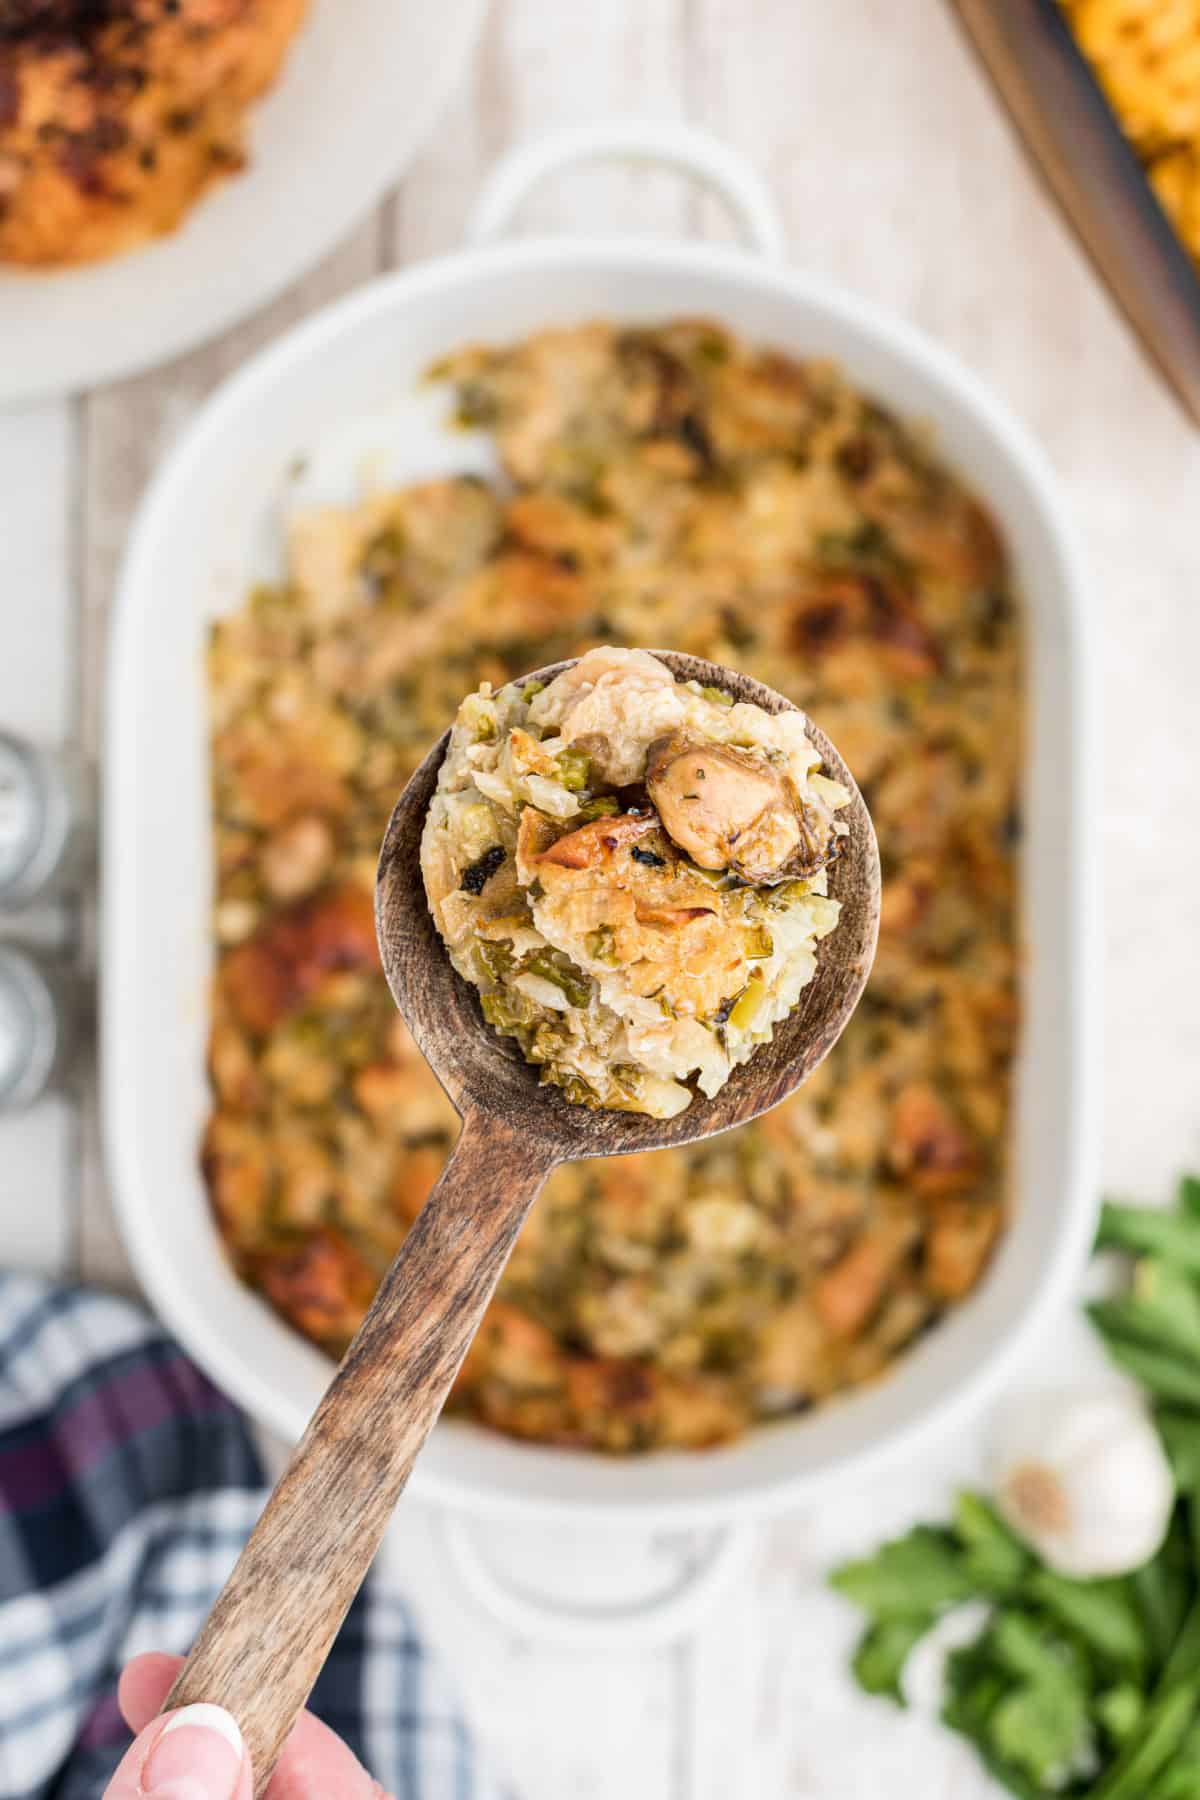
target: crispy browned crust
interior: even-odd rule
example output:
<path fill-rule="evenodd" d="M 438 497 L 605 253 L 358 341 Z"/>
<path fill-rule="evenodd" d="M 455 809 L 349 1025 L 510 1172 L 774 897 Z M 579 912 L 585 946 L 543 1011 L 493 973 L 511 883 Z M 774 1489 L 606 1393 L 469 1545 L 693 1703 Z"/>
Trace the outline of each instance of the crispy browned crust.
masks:
<path fill-rule="evenodd" d="M 307 0 L 58 0 L 6 0 L 0 11 L 0 260 L 35 265 L 81 262 L 116 254 L 173 228 L 212 180 L 243 166 L 246 108 L 275 78 L 306 10 Z"/>

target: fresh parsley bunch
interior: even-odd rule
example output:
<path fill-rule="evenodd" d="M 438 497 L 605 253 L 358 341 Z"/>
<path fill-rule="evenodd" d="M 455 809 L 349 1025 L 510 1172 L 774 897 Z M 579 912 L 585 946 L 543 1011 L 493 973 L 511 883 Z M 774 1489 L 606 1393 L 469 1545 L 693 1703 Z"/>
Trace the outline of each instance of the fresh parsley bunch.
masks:
<path fill-rule="evenodd" d="M 832 1574 L 832 1585 L 869 1616 L 851 1665 L 861 1688 L 903 1704 L 902 1673 L 911 1650 L 939 1621 L 966 1602 L 986 1602 L 988 1616 L 975 1640 L 946 1657 L 942 1719 L 970 1740 L 993 1775 L 1023 1800 L 1085 1795 L 1091 1800 L 1200 1800 L 1200 1178 L 1185 1177 L 1173 1212 L 1107 1205 L 1103 1209 L 1097 1248 L 1120 1250 L 1135 1258 L 1128 1292 L 1087 1307 L 1111 1357 L 1145 1389 L 1174 1473 L 1177 1495 L 1169 1530 L 1155 1557 L 1128 1576 L 1075 1579 L 1046 1567 L 982 1495 L 962 1493 L 948 1525 L 923 1525 Z"/>

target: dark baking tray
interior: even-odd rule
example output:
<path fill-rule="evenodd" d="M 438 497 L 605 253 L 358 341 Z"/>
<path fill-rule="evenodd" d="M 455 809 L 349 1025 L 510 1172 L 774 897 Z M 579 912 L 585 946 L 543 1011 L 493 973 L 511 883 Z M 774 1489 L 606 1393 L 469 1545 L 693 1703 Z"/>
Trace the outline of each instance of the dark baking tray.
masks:
<path fill-rule="evenodd" d="M 950 0 L 1028 153 L 1147 352 L 1194 421 L 1200 424 L 1200 279 L 1189 254 L 1175 234 L 1117 118 L 1077 44 L 1057 0 Z"/>

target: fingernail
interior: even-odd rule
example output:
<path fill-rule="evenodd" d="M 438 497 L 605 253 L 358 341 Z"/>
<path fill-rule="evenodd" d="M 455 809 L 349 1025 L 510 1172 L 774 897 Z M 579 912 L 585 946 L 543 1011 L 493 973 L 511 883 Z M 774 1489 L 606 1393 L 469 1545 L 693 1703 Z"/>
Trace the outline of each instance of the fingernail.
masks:
<path fill-rule="evenodd" d="M 239 1729 L 233 1717 L 221 1707 L 198 1703 L 181 1709 L 167 1721 L 142 1770 L 141 1785 L 147 1800 L 234 1800 L 245 1751 Z"/>

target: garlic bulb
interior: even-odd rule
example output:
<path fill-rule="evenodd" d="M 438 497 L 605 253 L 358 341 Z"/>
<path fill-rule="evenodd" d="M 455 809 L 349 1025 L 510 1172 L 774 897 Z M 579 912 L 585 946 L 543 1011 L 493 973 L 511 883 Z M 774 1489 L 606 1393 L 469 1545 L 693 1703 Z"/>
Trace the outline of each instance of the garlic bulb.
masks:
<path fill-rule="evenodd" d="M 1031 1544 L 1049 1566 L 1067 1575 L 1084 1578 L 1121 1574 L 1143 1565 L 1160 1547 L 1169 1522 L 1175 1496 L 1173 1477 L 1159 1437 L 1138 1396 L 1122 1389 L 1053 1391 L 1028 1395 L 1010 1407 L 1000 1422 L 994 1459 L 994 1487 L 997 1506 L 1009 1525 Z"/>

